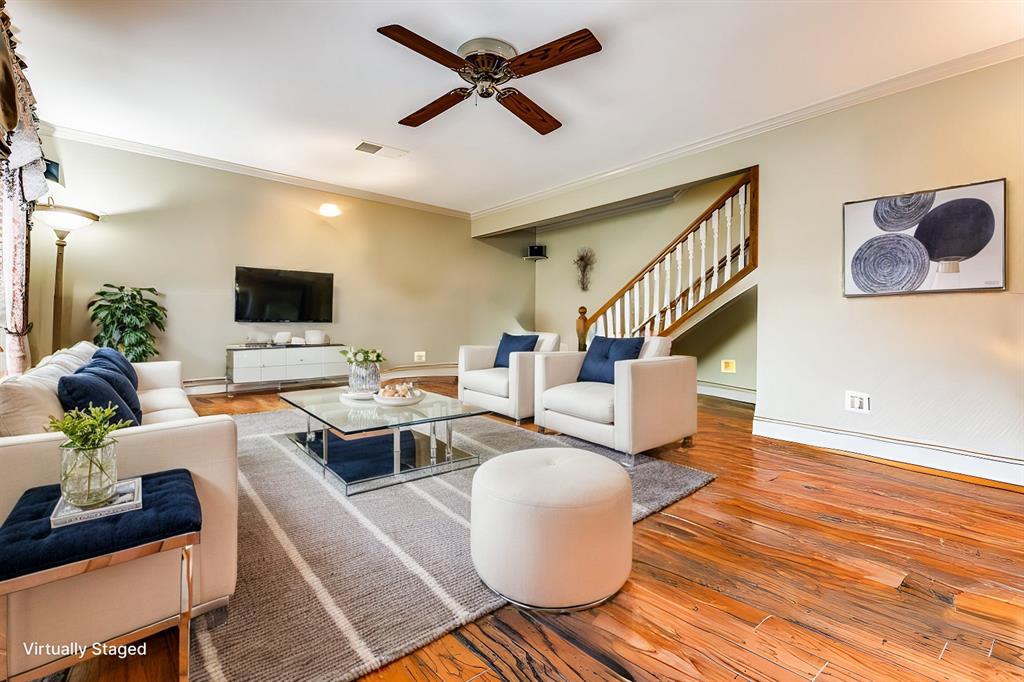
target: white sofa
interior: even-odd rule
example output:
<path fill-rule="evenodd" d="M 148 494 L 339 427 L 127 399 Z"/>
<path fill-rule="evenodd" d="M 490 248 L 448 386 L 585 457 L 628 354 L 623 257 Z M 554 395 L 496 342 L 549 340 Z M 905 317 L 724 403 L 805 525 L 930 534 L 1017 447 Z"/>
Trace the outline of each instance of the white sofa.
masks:
<path fill-rule="evenodd" d="M 559 334 L 542 332 L 516 332 L 520 335 L 537 334 L 538 339 L 533 352 L 514 352 L 509 355 L 509 368 L 493 367 L 499 346 L 468 345 L 460 346 L 458 368 L 458 394 L 461 401 L 510 417 L 518 422 L 534 415 L 534 358 L 536 353 L 558 351 L 560 340 Z"/>
<path fill-rule="evenodd" d="M 200 613 L 225 604 L 235 588 L 237 559 L 237 471 L 235 422 L 228 416 L 197 417 L 182 387 L 180 362 L 134 363 L 139 381 L 138 391 L 143 412 L 142 425 L 116 431 L 119 479 L 179 467 L 191 471 L 204 514 L 200 545 L 196 547 L 194 568 L 195 612 Z M 169 551 L 10 595 L 8 645 L 12 673 L 17 674 L 41 665 L 56 657 L 26 655 L 21 642 L 80 643 L 88 646 L 178 614 L 180 557 Z M 96 347 L 85 342 L 45 359 L 27 374 L 0 381 L 0 428 L 34 428 L 35 433 L 0 437 L 0 523 L 5 519 L 22 493 L 29 488 L 58 482 L 60 433 L 43 433 L 43 425 L 34 426 L 48 410 L 58 417 L 61 412 L 55 393 L 58 376 L 73 371 L 90 357 Z M 46 410 L 49 398 L 40 391 L 47 387 L 54 392 Z"/>
<path fill-rule="evenodd" d="M 551 429 L 632 455 L 663 445 L 692 437 L 697 429 L 696 358 L 687 356 L 670 356 L 671 341 L 663 337 L 647 337 L 644 342 L 638 359 L 617 361 L 614 365 L 614 383 L 577 381 L 586 352 L 542 353 L 535 357 L 535 400 L 534 423 L 543 429 Z"/>

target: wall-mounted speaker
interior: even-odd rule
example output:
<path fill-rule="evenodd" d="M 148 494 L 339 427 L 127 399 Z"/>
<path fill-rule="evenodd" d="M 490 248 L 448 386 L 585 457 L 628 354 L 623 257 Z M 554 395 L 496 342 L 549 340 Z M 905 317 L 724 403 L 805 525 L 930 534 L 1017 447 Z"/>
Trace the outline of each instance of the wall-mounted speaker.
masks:
<path fill-rule="evenodd" d="M 524 259 L 527 260 L 542 260 L 547 258 L 545 245 L 534 244 L 528 246 L 527 253 Z"/>

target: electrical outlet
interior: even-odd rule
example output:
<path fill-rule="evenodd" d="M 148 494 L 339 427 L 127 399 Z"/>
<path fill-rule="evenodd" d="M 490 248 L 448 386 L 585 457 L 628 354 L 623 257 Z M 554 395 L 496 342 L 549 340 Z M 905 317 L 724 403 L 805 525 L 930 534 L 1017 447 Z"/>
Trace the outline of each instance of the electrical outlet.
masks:
<path fill-rule="evenodd" d="M 419 363 L 426 362 L 426 351 L 414 351 L 414 362 Z"/>
<path fill-rule="evenodd" d="M 845 409 L 848 411 L 867 414 L 871 413 L 871 399 L 869 394 L 860 392 L 846 390 L 845 395 Z"/>
<path fill-rule="evenodd" d="M 736 361 L 731 359 L 721 360 L 721 373 L 736 373 Z"/>

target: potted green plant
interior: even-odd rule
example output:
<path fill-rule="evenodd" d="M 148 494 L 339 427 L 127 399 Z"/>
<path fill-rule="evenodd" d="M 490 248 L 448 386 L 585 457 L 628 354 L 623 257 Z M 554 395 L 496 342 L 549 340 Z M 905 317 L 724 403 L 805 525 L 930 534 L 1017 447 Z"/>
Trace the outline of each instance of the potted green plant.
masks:
<path fill-rule="evenodd" d="M 77 409 L 66 412 L 61 419 L 50 417 L 49 430 L 62 432 L 67 439 L 60 447 L 61 452 L 60 483 L 62 495 L 69 502 L 79 507 L 94 506 L 108 501 L 115 493 L 117 481 L 116 442 L 109 433 L 132 424 L 128 421 L 112 421 L 117 411 L 112 405 L 97 407 L 91 405 L 86 411 Z"/>
<path fill-rule="evenodd" d="M 89 303 L 90 319 L 99 326 L 99 331 L 93 339 L 97 345 L 115 348 L 133 362 L 143 362 L 158 354 L 151 326 L 161 331 L 165 331 L 166 309 L 147 295 L 160 296 L 160 292 L 151 287 L 133 287 L 104 284 Z"/>
<path fill-rule="evenodd" d="M 350 369 L 348 378 L 350 391 L 354 393 L 377 393 L 380 389 L 380 363 L 387 360 L 379 349 L 353 348 L 340 350 L 340 353 L 350 365 Z"/>

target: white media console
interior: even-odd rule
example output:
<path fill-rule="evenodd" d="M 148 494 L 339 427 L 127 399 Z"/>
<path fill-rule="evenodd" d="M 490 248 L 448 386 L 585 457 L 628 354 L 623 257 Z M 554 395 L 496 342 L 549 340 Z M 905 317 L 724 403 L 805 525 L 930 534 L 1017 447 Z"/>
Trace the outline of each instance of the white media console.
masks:
<path fill-rule="evenodd" d="M 348 375 L 348 365 L 338 352 L 347 347 L 342 344 L 324 344 L 322 345 L 262 346 L 257 347 L 244 345 L 228 346 L 226 350 L 227 354 L 226 376 L 228 384 L 273 383 L 299 381 L 337 380 Z"/>

